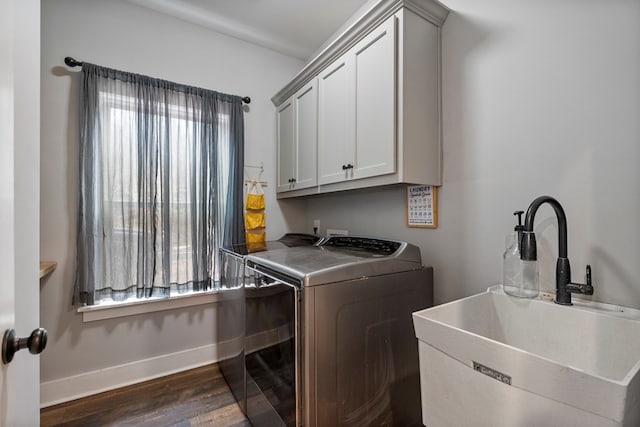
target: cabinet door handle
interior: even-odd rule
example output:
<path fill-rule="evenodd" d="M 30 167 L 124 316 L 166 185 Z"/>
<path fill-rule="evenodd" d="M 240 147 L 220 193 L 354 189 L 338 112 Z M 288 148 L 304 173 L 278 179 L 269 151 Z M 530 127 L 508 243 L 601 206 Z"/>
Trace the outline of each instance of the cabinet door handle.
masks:
<path fill-rule="evenodd" d="M 346 167 L 346 169 L 352 169 L 355 167 L 351 164 L 348 164 Z"/>

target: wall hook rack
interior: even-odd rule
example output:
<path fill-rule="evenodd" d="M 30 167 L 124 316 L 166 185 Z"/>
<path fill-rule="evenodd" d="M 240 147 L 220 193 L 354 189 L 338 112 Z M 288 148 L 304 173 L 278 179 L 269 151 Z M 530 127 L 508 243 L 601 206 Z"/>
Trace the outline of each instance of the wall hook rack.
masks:
<path fill-rule="evenodd" d="M 248 175 L 246 169 L 257 169 L 259 170 L 258 177 L 257 179 L 252 179 L 248 177 L 244 182 L 245 184 L 246 185 L 259 183 L 263 187 L 268 185 L 267 181 L 262 180 L 262 175 L 264 171 L 263 161 L 262 163 L 261 161 L 259 165 L 254 165 L 246 164 L 244 165 L 245 171 L 245 175 L 249 176 Z"/>

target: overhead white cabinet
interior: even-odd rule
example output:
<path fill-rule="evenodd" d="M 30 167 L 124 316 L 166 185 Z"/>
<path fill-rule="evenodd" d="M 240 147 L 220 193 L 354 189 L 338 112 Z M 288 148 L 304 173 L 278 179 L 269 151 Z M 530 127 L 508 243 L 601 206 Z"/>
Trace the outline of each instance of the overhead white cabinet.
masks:
<path fill-rule="evenodd" d="M 355 151 L 355 100 L 352 56 L 350 52 L 341 57 L 325 69 L 319 76 L 318 147 L 318 180 L 320 184 L 326 184 L 343 180 L 347 178 L 350 171 L 346 165 L 354 163 Z"/>
<path fill-rule="evenodd" d="M 278 108 L 278 127 L 289 121 L 288 109 L 293 107 L 293 136 L 279 130 L 279 150 L 291 146 L 297 147 L 297 154 L 288 155 L 279 153 L 279 173 L 301 176 L 290 163 L 302 162 L 300 153 L 301 141 L 311 139 L 310 135 L 302 136 L 295 126 L 300 126 L 302 115 L 296 112 L 296 97 L 309 82 L 317 83 L 317 180 L 302 190 L 301 186 L 279 181 L 277 197 L 288 197 L 401 183 L 441 185 L 441 157 L 440 30 L 449 10 L 440 3 L 429 0 L 382 0 L 377 4 L 298 74 L 293 81 L 271 99 Z M 307 126 L 308 132 L 312 132 L 313 126 Z M 305 111 L 312 114 L 311 107 Z"/>
<path fill-rule="evenodd" d="M 277 171 L 277 192 L 284 191 L 291 189 L 292 185 L 292 180 L 295 175 L 295 148 L 293 98 L 292 98 L 277 108 L 277 156 L 278 160 Z"/>
<path fill-rule="evenodd" d="M 396 16 L 392 16 L 361 41 L 353 48 L 355 75 L 356 136 L 353 178 L 363 178 L 395 172 L 395 160 L 396 138 L 395 126 L 396 50 Z"/>
<path fill-rule="evenodd" d="M 356 179 L 394 172 L 395 166 L 395 16 L 392 16 L 337 60 L 327 67 L 319 76 L 319 137 L 318 152 L 319 184 L 328 184 L 352 179 Z"/>
<path fill-rule="evenodd" d="M 317 127 L 318 95 L 317 80 L 314 79 L 304 87 L 295 95 L 296 127 L 296 138 L 297 154 L 296 158 L 297 166 L 294 184 L 294 188 L 299 189 L 311 187 L 317 185 Z"/>
<path fill-rule="evenodd" d="M 277 157 L 278 161 L 277 174 L 277 192 L 291 191 L 317 186 L 317 80 L 314 79 L 303 87 L 295 95 L 277 108 Z"/>

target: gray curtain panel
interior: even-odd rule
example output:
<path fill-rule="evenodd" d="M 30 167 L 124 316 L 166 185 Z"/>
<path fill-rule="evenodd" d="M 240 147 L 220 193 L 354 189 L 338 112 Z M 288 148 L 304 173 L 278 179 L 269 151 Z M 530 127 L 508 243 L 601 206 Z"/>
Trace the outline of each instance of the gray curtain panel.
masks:
<path fill-rule="evenodd" d="M 242 98 L 85 63 L 82 69 L 80 119 L 80 173 L 77 263 L 74 304 L 94 304 L 105 298 L 121 301 L 128 298 L 165 297 L 175 292 L 201 291 L 216 288 L 219 246 L 244 242 L 242 170 L 244 155 L 243 111 Z"/>

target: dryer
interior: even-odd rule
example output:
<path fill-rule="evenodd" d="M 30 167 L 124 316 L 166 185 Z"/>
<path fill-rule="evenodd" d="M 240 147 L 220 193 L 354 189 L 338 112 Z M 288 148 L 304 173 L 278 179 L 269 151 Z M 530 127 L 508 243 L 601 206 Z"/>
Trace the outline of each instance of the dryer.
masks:
<path fill-rule="evenodd" d="M 225 352 L 232 355 L 219 362 L 220 369 L 242 411 L 246 413 L 246 397 L 245 350 L 248 341 L 249 349 L 254 348 L 256 342 L 265 341 L 268 345 L 271 326 L 260 321 L 261 312 L 265 310 L 277 310 L 278 298 L 257 298 L 255 290 L 251 287 L 252 279 L 246 277 L 245 258 L 250 252 L 245 244 L 238 244 L 220 249 L 221 268 L 220 273 L 220 290 L 223 291 L 223 296 L 217 306 L 217 340 Z M 322 238 L 314 235 L 302 233 L 287 233 L 277 240 L 267 242 L 265 251 L 303 246 L 309 246 L 318 242 Z"/>

